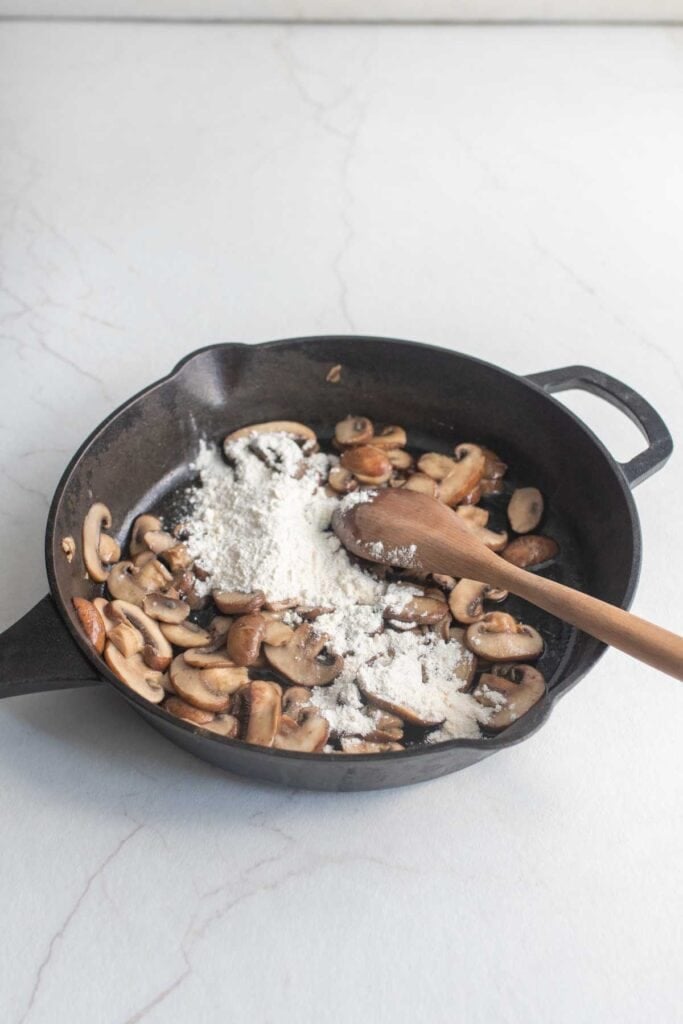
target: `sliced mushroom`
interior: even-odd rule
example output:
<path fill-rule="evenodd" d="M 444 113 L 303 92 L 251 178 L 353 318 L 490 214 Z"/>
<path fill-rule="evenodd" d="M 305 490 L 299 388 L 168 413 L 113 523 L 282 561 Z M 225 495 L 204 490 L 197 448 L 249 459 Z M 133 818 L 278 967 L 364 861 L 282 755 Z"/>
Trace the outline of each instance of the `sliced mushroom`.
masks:
<path fill-rule="evenodd" d="M 368 702 L 375 707 L 397 716 L 405 723 L 419 727 L 426 728 L 441 725 L 444 717 L 431 718 L 413 708 L 394 700 L 390 699 L 385 695 L 373 691 L 371 683 L 358 679 L 357 684 L 361 692 Z"/>
<path fill-rule="evenodd" d="M 484 615 L 483 602 L 488 589 L 488 584 L 464 578 L 458 582 L 449 595 L 449 608 L 454 618 L 460 623 L 469 624 L 479 621 Z"/>
<path fill-rule="evenodd" d="M 475 654 L 489 662 L 534 660 L 542 654 L 544 646 L 542 637 L 533 627 L 519 623 L 511 616 L 502 612 L 492 612 L 486 614 L 481 620 L 469 626 L 465 635 L 465 644 Z"/>
<path fill-rule="evenodd" d="M 284 715 L 280 720 L 279 728 L 274 738 L 273 748 L 308 753 L 321 752 L 329 736 L 329 725 L 325 718 L 312 709 L 304 714 L 301 724 Z"/>
<path fill-rule="evenodd" d="M 456 579 L 450 575 L 433 573 L 432 576 L 433 582 L 445 590 L 450 592 L 456 584 Z"/>
<path fill-rule="evenodd" d="M 427 494 L 431 497 L 437 497 L 438 491 L 438 486 L 437 482 L 425 474 L 419 472 L 411 475 L 405 484 L 405 489 Z"/>
<path fill-rule="evenodd" d="M 496 732 L 500 731 L 522 716 L 546 694 L 546 683 L 542 674 L 535 668 L 529 665 L 519 664 L 506 665 L 495 665 L 491 672 L 482 674 L 472 694 L 482 705 L 496 709 L 485 724 L 486 730 Z"/>
<path fill-rule="evenodd" d="M 280 688 L 275 684 L 265 681 L 257 680 L 251 682 L 246 689 L 245 694 L 248 716 L 245 736 L 246 742 L 268 747 L 272 746 L 279 727 L 281 715 L 281 695 Z"/>
<path fill-rule="evenodd" d="M 263 637 L 263 642 L 275 647 L 283 646 L 291 640 L 294 631 L 291 627 L 280 621 L 274 620 L 267 620 Z"/>
<path fill-rule="evenodd" d="M 224 713 L 216 715 L 211 722 L 201 726 L 206 730 L 227 738 L 239 738 L 240 724 L 238 718 L 230 714 Z"/>
<path fill-rule="evenodd" d="M 354 737 L 346 737 L 341 739 L 342 752 L 346 754 L 377 754 L 392 751 L 397 751 L 405 749 L 402 744 L 396 742 L 380 743 L 371 742 Z"/>
<path fill-rule="evenodd" d="M 161 623 L 160 628 L 165 638 L 171 643 L 177 646 L 185 648 L 205 647 L 211 642 L 211 635 L 203 628 L 191 622 L 186 621 L 178 624 L 166 623 Z"/>
<path fill-rule="evenodd" d="M 402 427 L 394 425 L 387 425 L 373 436 L 372 442 L 375 446 L 387 449 L 402 449 L 407 443 L 407 436 L 406 431 Z"/>
<path fill-rule="evenodd" d="M 98 552 L 102 563 L 109 565 L 118 562 L 121 556 L 121 551 L 120 546 L 114 538 L 105 533 L 101 533 L 98 548 Z"/>
<path fill-rule="evenodd" d="M 300 600 L 296 597 L 294 598 L 290 598 L 278 600 L 265 600 L 263 607 L 270 612 L 282 612 L 296 607 Z"/>
<path fill-rule="evenodd" d="M 439 499 L 449 506 L 454 506 L 458 504 L 477 486 L 483 475 L 485 459 L 480 447 L 473 444 L 460 444 L 455 449 L 456 460 L 453 469 L 439 482 L 438 495 Z"/>
<path fill-rule="evenodd" d="M 377 710 L 374 715 L 375 723 L 375 729 L 364 737 L 367 741 L 381 743 L 402 741 L 404 732 L 404 724 L 402 719 L 398 716 L 385 711 Z"/>
<path fill-rule="evenodd" d="M 184 570 L 179 570 L 173 574 L 172 579 L 173 584 L 179 595 L 182 599 L 186 600 L 192 610 L 197 610 L 204 607 L 208 601 L 207 597 L 199 595 L 196 589 L 196 579 L 194 575 L 194 571 Z"/>
<path fill-rule="evenodd" d="M 176 696 L 172 696 L 167 698 L 164 704 L 164 709 L 176 717 L 195 725 L 206 726 L 214 720 L 215 716 L 213 712 L 200 709 L 182 699 Z"/>
<path fill-rule="evenodd" d="M 156 556 L 151 550 L 145 550 L 131 557 L 133 564 L 136 569 L 140 569 L 149 562 L 155 560 Z"/>
<path fill-rule="evenodd" d="M 176 624 L 184 621 L 190 615 L 190 607 L 186 602 L 157 592 L 153 592 L 144 596 L 142 608 L 145 613 L 152 618 L 162 622 Z"/>
<path fill-rule="evenodd" d="M 480 500 L 482 495 L 481 491 L 480 484 L 477 484 L 472 491 L 467 494 L 461 499 L 460 506 L 468 507 L 471 506 L 476 506 Z"/>
<path fill-rule="evenodd" d="M 211 668 L 234 667 L 235 663 L 228 655 L 224 645 L 222 651 L 211 652 L 206 648 L 189 648 L 184 651 L 184 656 L 187 663 L 193 667 L 204 668 Z"/>
<path fill-rule="evenodd" d="M 298 723 L 302 710 L 310 705 L 311 694 L 310 690 L 305 687 L 299 686 L 293 686 L 286 689 L 283 695 L 282 700 L 283 711 L 294 720 Z"/>
<path fill-rule="evenodd" d="M 206 655 L 221 651 L 227 658 L 226 645 L 227 633 L 233 621 L 232 617 L 224 616 L 215 616 L 209 625 L 209 641 L 204 645 L 193 647 L 197 655 Z"/>
<path fill-rule="evenodd" d="M 335 466 L 330 469 L 328 477 L 328 484 L 336 493 L 345 494 L 357 489 L 358 487 L 358 482 L 350 471 L 341 466 Z"/>
<path fill-rule="evenodd" d="M 84 518 L 82 532 L 83 557 L 87 573 L 93 581 L 100 583 L 107 579 L 108 571 L 103 564 L 99 551 L 100 538 L 103 530 L 110 527 L 112 520 L 110 511 L 104 503 L 97 502 L 92 505 Z"/>
<path fill-rule="evenodd" d="M 162 529 L 162 524 L 160 519 L 153 515 L 145 514 L 137 517 L 133 524 L 129 546 L 128 550 L 131 557 L 135 556 L 148 549 L 144 538 L 146 533 L 153 531 L 158 531 Z"/>
<path fill-rule="evenodd" d="M 152 703 L 160 703 L 164 698 L 166 694 L 163 684 L 163 674 L 150 668 L 144 661 L 140 654 L 136 654 L 129 658 L 125 658 L 113 643 L 107 642 L 104 652 L 104 656 L 106 663 L 110 669 L 120 680 L 136 693 Z"/>
<path fill-rule="evenodd" d="M 294 632 L 289 642 L 285 646 L 275 647 L 267 644 L 263 644 L 263 650 L 268 662 L 273 669 L 295 684 L 307 687 L 328 685 L 339 675 L 343 667 L 343 659 L 336 654 L 323 661 L 320 656 L 326 640 L 314 633 L 313 628 L 309 623 L 303 623 Z"/>
<path fill-rule="evenodd" d="M 475 520 L 461 515 L 460 517 L 462 525 L 469 531 L 475 535 L 480 542 L 495 552 L 501 552 L 506 547 L 508 540 L 508 534 L 504 531 L 497 533 L 483 526 L 477 525 Z"/>
<path fill-rule="evenodd" d="M 345 448 L 349 446 L 364 445 L 373 439 L 374 429 L 372 422 L 367 417 L 358 417 L 348 416 L 337 424 L 335 428 L 335 439 L 338 445 Z"/>
<path fill-rule="evenodd" d="M 485 459 L 484 472 L 483 476 L 490 480 L 498 480 L 505 476 L 508 467 L 496 453 L 487 447 L 481 445 L 481 450 Z"/>
<path fill-rule="evenodd" d="M 243 668 L 218 668 L 200 669 L 187 664 L 184 655 L 180 654 L 173 659 L 170 669 L 170 677 L 177 694 L 194 706 L 207 711 L 218 712 L 226 711 L 230 705 L 232 695 L 249 681 L 247 670 Z"/>
<path fill-rule="evenodd" d="M 278 420 L 249 425 L 234 431 L 225 437 L 224 445 L 244 437 L 248 437 L 253 434 L 274 433 L 283 433 L 303 442 L 317 442 L 317 437 L 313 430 L 307 426 L 295 421 Z"/>
<path fill-rule="evenodd" d="M 118 599 L 112 602 L 110 606 L 110 613 L 112 618 L 128 621 L 142 636 L 143 640 L 142 656 L 148 666 L 163 672 L 170 664 L 173 654 L 171 646 L 159 627 L 158 623 L 152 619 L 140 608 L 134 604 Z"/>
<path fill-rule="evenodd" d="M 163 530 L 150 530 L 144 534 L 144 542 L 149 550 L 156 555 L 160 554 L 170 548 L 174 547 L 177 543 L 176 538 L 171 534 Z"/>
<path fill-rule="evenodd" d="M 172 574 L 189 568 L 193 564 L 193 559 L 184 543 L 176 542 L 171 546 L 164 548 L 160 551 L 159 556 L 165 563 L 168 567 Z"/>
<path fill-rule="evenodd" d="M 477 527 L 486 527 L 489 520 L 489 512 L 486 510 L 475 505 L 460 505 L 454 510 L 455 514 L 472 526 Z"/>
<path fill-rule="evenodd" d="M 336 364 L 328 370 L 325 378 L 326 382 L 335 384 L 340 382 L 342 369 L 342 364 Z"/>
<path fill-rule="evenodd" d="M 139 582 L 139 576 L 136 572 L 132 562 L 128 561 L 122 561 L 114 565 L 109 572 L 107 579 L 107 590 L 113 598 L 124 600 L 141 607 L 143 603 L 146 592 Z"/>
<path fill-rule="evenodd" d="M 438 592 L 440 597 L 415 596 L 402 606 L 397 607 L 389 605 L 384 610 L 384 618 L 402 623 L 414 623 L 422 625 L 430 625 L 439 622 L 449 610 L 442 593 Z"/>
<path fill-rule="evenodd" d="M 386 450 L 386 456 L 394 470 L 407 471 L 412 469 L 414 465 L 414 459 L 408 452 L 400 448 L 391 448 Z"/>
<path fill-rule="evenodd" d="M 434 452 L 429 452 L 422 455 L 418 460 L 417 466 L 419 471 L 437 482 L 442 480 L 451 473 L 457 464 L 454 459 L 446 455 Z"/>
<path fill-rule="evenodd" d="M 172 575 L 166 568 L 156 557 L 145 562 L 142 567 L 137 569 L 135 576 L 136 584 L 146 593 L 162 590 L 172 583 L 173 579 Z"/>
<path fill-rule="evenodd" d="M 121 621 L 111 627 L 106 634 L 108 638 L 117 648 L 126 659 L 136 654 L 141 654 L 144 646 L 144 641 L 140 632 L 127 621 Z"/>
<path fill-rule="evenodd" d="M 258 611 L 263 605 L 265 601 L 265 595 L 263 591 L 258 590 L 250 593 L 235 591 L 214 591 L 212 595 L 215 603 L 221 613 L 228 615 L 243 615 Z"/>
<path fill-rule="evenodd" d="M 86 599 L 75 596 L 72 600 L 76 613 L 87 638 L 98 654 L 102 653 L 104 649 L 106 638 L 105 624 L 100 613 L 95 605 Z"/>
<path fill-rule="evenodd" d="M 258 658 L 266 627 L 266 619 L 258 612 L 238 617 L 232 624 L 227 635 L 227 654 L 237 666 L 249 666 L 254 664 Z"/>
<path fill-rule="evenodd" d="M 551 538 L 539 535 L 528 534 L 518 537 L 507 545 L 502 552 L 502 557 L 516 566 L 523 568 L 535 567 L 549 561 L 557 556 L 559 552 L 559 545 Z"/>
<path fill-rule="evenodd" d="M 487 497 L 499 495 L 505 492 L 505 487 L 502 480 L 498 479 L 491 479 L 484 477 L 479 482 L 478 487 L 481 497 Z"/>
<path fill-rule="evenodd" d="M 507 508 L 508 519 L 513 530 L 520 534 L 528 534 L 537 527 L 542 517 L 544 509 L 543 497 L 540 491 L 534 487 L 517 488 L 513 493 Z"/>
<path fill-rule="evenodd" d="M 383 450 L 371 445 L 361 445 L 344 451 L 341 457 L 341 466 L 352 473 L 360 483 L 378 486 L 388 481 L 392 473 L 392 466 Z"/>

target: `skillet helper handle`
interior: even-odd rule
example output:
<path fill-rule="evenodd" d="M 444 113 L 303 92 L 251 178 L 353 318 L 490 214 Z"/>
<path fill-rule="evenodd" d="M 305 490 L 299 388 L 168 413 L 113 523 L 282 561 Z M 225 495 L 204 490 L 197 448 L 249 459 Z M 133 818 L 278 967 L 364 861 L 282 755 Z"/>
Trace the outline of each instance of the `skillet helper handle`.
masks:
<path fill-rule="evenodd" d="M 92 685 L 101 681 L 94 667 L 82 653 L 68 632 L 51 597 L 47 595 L 21 619 L 0 635 L 0 698 L 37 692 Z"/>
<path fill-rule="evenodd" d="M 657 411 L 635 390 L 613 377 L 601 371 L 585 366 L 571 366 L 527 375 L 527 379 L 550 393 L 576 389 L 592 393 L 612 404 L 626 415 L 638 426 L 648 443 L 648 447 L 626 463 L 618 463 L 630 486 L 634 487 L 660 469 L 672 454 L 673 444 L 671 434 Z"/>
<path fill-rule="evenodd" d="M 508 590 L 607 644 L 683 682 L 683 637 L 591 596 L 497 559 L 493 576 L 493 583 Z"/>

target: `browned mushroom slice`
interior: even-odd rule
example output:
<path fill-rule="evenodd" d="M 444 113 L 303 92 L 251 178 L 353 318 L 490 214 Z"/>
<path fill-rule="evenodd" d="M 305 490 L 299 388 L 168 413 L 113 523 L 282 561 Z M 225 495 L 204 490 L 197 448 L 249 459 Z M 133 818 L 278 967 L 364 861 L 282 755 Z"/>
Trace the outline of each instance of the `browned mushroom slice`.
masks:
<path fill-rule="evenodd" d="M 295 421 L 278 420 L 249 425 L 234 431 L 225 437 L 224 444 L 255 434 L 272 433 L 284 433 L 301 442 L 317 442 L 317 437 L 313 430 L 307 426 Z"/>
<path fill-rule="evenodd" d="M 159 554 L 159 556 L 169 568 L 172 573 L 179 572 L 189 568 L 193 564 L 193 559 L 185 545 L 181 543 L 177 542 L 171 546 L 164 548 Z"/>
<path fill-rule="evenodd" d="M 375 728 L 363 738 L 369 741 L 378 743 L 397 742 L 403 740 L 404 728 L 404 724 L 402 719 L 398 716 L 385 711 L 377 710 L 374 715 L 375 721 Z"/>
<path fill-rule="evenodd" d="M 282 716 L 278 730 L 273 742 L 273 748 L 308 753 L 320 752 L 324 747 L 329 735 L 329 723 L 313 709 L 304 714 L 301 724 L 286 716 Z"/>
<path fill-rule="evenodd" d="M 235 667 L 235 663 L 228 655 L 224 645 L 223 650 L 212 652 L 203 647 L 185 649 L 184 654 L 186 662 L 194 667 L 203 668 Z"/>
<path fill-rule="evenodd" d="M 287 687 L 282 698 L 283 711 L 295 721 L 298 723 L 302 710 L 309 705 L 311 697 L 311 691 L 305 687 L 299 686 Z"/>
<path fill-rule="evenodd" d="M 190 609 L 188 604 L 180 599 L 172 598 L 157 592 L 152 592 L 144 597 L 143 604 L 143 611 L 153 619 L 163 622 L 176 624 L 184 621 L 190 615 Z"/>
<path fill-rule="evenodd" d="M 471 506 L 476 506 L 480 500 L 482 495 L 480 485 L 479 483 L 461 499 L 460 506 L 468 507 Z"/>
<path fill-rule="evenodd" d="M 405 489 L 427 494 L 431 497 L 436 497 L 438 492 L 438 486 L 437 482 L 425 474 L 419 472 L 411 475 L 405 483 Z"/>
<path fill-rule="evenodd" d="M 392 466 L 384 451 L 371 445 L 362 445 L 345 450 L 341 457 L 341 466 L 352 473 L 360 483 L 372 485 L 379 485 L 388 481 L 392 473 Z"/>
<path fill-rule="evenodd" d="M 449 608 L 454 618 L 459 622 L 469 624 L 479 621 L 484 615 L 483 602 L 488 588 L 487 584 L 477 581 L 464 578 L 458 582 L 449 595 Z"/>
<path fill-rule="evenodd" d="M 238 617 L 232 624 L 227 635 L 227 653 L 236 665 L 245 666 L 253 665 L 257 661 L 264 636 L 266 625 L 266 619 L 258 612 Z"/>
<path fill-rule="evenodd" d="M 389 606 L 385 608 L 383 614 L 385 619 L 403 623 L 416 623 L 422 625 L 430 625 L 439 622 L 449 610 L 442 593 L 439 592 L 439 597 L 414 596 L 401 607 Z"/>
<path fill-rule="evenodd" d="M 313 606 L 309 605 L 300 605 L 296 607 L 296 613 L 308 621 L 313 621 L 322 615 L 328 614 L 334 612 L 334 607 L 317 605 Z"/>
<path fill-rule="evenodd" d="M 146 591 L 139 583 L 138 576 L 131 561 L 121 561 L 112 567 L 107 578 L 107 590 L 113 598 L 127 601 L 142 607 Z"/>
<path fill-rule="evenodd" d="M 524 568 L 536 567 L 556 557 L 559 552 L 559 545 L 551 538 L 545 536 L 528 534 L 517 538 L 508 544 L 502 552 L 502 557 L 506 560 L 519 567 Z"/>
<path fill-rule="evenodd" d="M 475 535 L 480 542 L 495 552 L 501 552 L 506 547 L 508 540 L 508 536 L 507 532 L 503 531 L 499 533 L 493 531 L 484 526 L 478 525 L 475 518 L 460 515 L 461 524 L 469 531 Z"/>
<path fill-rule="evenodd" d="M 414 465 L 414 460 L 412 456 L 403 449 L 397 448 L 386 449 L 386 456 L 394 470 L 407 471 L 413 469 Z"/>
<path fill-rule="evenodd" d="M 127 621 L 140 633 L 143 639 L 142 655 L 144 660 L 151 668 L 163 671 L 170 665 L 173 654 L 171 646 L 159 627 L 158 623 L 145 614 L 143 610 L 134 604 L 118 599 L 112 602 L 110 606 L 110 613 L 112 618 Z"/>
<path fill-rule="evenodd" d="M 145 550 L 132 557 L 133 564 L 136 569 L 140 569 L 149 562 L 155 560 L 156 557 L 152 551 Z"/>
<path fill-rule="evenodd" d="M 342 369 L 342 364 L 334 364 L 328 371 L 325 378 L 326 382 L 336 384 L 340 382 Z"/>
<path fill-rule="evenodd" d="M 162 530 L 150 530 L 144 534 L 144 542 L 147 548 L 156 555 L 160 554 L 168 549 L 174 547 L 177 543 L 177 539 L 171 534 Z"/>
<path fill-rule="evenodd" d="M 477 669 L 477 658 L 464 645 L 464 630 L 463 635 L 458 642 L 464 647 L 455 668 L 454 673 L 457 686 L 460 692 L 464 692 L 469 689 Z M 453 635 L 454 631 L 452 628 L 449 632 L 451 641 L 454 639 Z"/>
<path fill-rule="evenodd" d="M 460 505 L 454 510 L 456 515 L 461 519 L 465 521 L 470 525 L 476 527 L 486 527 L 489 519 L 489 512 L 486 510 L 475 505 Z"/>
<path fill-rule="evenodd" d="M 358 488 L 358 482 L 350 471 L 341 466 L 335 466 L 330 469 L 327 482 L 334 492 L 341 494 L 349 493 Z"/>
<path fill-rule="evenodd" d="M 397 751 L 405 749 L 402 744 L 396 742 L 380 743 L 371 742 L 353 737 L 344 737 L 341 741 L 342 752 L 346 754 L 378 754 L 393 751 Z"/>
<path fill-rule="evenodd" d="M 407 443 L 407 438 L 406 431 L 402 427 L 395 425 L 387 425 L 374 435 L 372 442 L 375 446 L 387 449 L 402 449 Z"/>
<path fill-rule="evenodd" d="M 147 546 L 144 537 L 149 532 L 162 530 L 161 520 L 156 517 L 148 514 L 145 514 L 137 517 L 133 524 L 129 546 L 128 550 L 131 557 L 135 556 L 147 550 Z"/>
<path fill-rule="evenodd" d="M 83 557 L 86 569 L 91 579 L 96 582 L 103 582 L 107 579 L 108 571 L 103 564 L 99 551 L 99 547 L 102 530 L 110 527 L 112 520 L 110 511 L 104 503 L 97 502 L 92 505 L 84 518 L 82 532 Z"/>
<path fill-rule="evenodd" d="M 140 632 L 127 621 L 120 621 L 107 630 L 107 638 L 114 644 L 125 658 L 131 657 L 135 654 L 142 652 L 144 645 L 144 641 Z"/>
<path fill-rule="evenodd" d="M 274 620 L 266 621 L 263 642 L 275 647 L 279 646 L 283 646 L 291 640 L 294 631 L 291 627 L 280 621 Z"/>
<path fill-rule="evenodd" d="M 281 695 L 279 687 L 271 682 L 257 680 L 251 682 L 245 690 L 245 696 L 248 715 L 245 737 L 247 742 L 254 744 L 268 747 L 272 746 L 279 727 L 281 715 Z"/>
<path fill-rule="evenodd" d="M 546 693 L 546 684 L 543 675 L 535 668 L 529 665 L 511 664 L 513 665 L 496 665 L 491 672 L 482 674 L 472 694 L 482 705 L 496 709 L 485 724 L 485 728 L 490 731 L 499 732 L 530 710 Z"/>
<path fill-rule="evenodd" d="M 208 602 L 208 597 L 199 595 L 196 589 L 196 578 L 193 570 L 179 570 L 172 575 L 173 588 L 177 591 L 177 595 L 188 603 L 192 611 L 196 610 L 204 607 Z"/>
<path fill-rule="evenodd" d="M 182 654 L 175 657 L 170 668 L 170 677 L 177 694 L 196 707 L 204 710 L 216 712 L 226 711 L 230 705 L 232 695 L 249 681 L 247 670 L 243 668 L 217 668 L 201 669 L 188 665 Z"/>
<path fill-rule="evenodd" d="M 543 497 L 540 491 L 534 487 L 517 488 L 513 493 L 508 505 L 507 511 L 508 519 L 513 530 L 520 534 L 528 534 L 537 527 L 543 515 L 544 505 Z"/>
<path fill-rule="evenodd" d="M 76 552 L 76 544 L 75 539 L 71 536 L 66 536 L 62 538 L 60 546 L 66 557 L 67 563 L 71 563 Z"/>
<path fill-rule="evenodd" d="M 439 482 L 438 496 L 441 501 L 450 506 L 454 506 L 458 504 L 477 486 L 483 475 L 485 459 L 480 447 L 473 444 L 460 444 L 455 449 L 456 460 L 453 469 Z"/>
<path fill-rule="evenodd" d="M 215 616 L 211 621 L 209 625 L 209 640 L 206 644 L 198 646 L 193 649 L 197 657 L 216 653 L 220 652 L 222 656 L 227 658 L 226 645 L 227 634 L 234 618 L 227 616 Z M 200 664 L 198 661 L 190 661 L 190 663 Z"/>
<path fill-rule="evenodd" d="M 114 538 L 107 534 L 101 532 L 98 547 L 98 552 L 102 563 L 110 565 L 119 561 L 121 554 L 120 546 Z"/>
<path fill-rule="evenodd" d="M 479 621 L 469 626 L 465 635 L 466 645 L 472 652 L 485 660 L 495 662 L 534 660 L 542 655 L 544 644 L 541 636 L 533 627 L 519 623 L 511 616 L 502 612 L 492 612 L 487 614 Z"/>
<path fill-rule="evenodd" d="M 339 446 L 344 447 L 360 445 L 365 445 L 373 439 L 374 430 L 372 422 L 365 417 L 358 417 L 348 416 L 337 424 L 335 428 L 335 440 Z"/>
<path fill-rule="evenodd" d="M 422 455 L 418 460 L 417 466 L 419 471 L 437 482 L 442 480 L 452 472 L 457 465 L 456 461 L 449 456 L 434 452 L 429 452 Z"/>
<path fill-rule="evenodd" d="M 494 496 L 504 493 L 505 489 L 502 479 L 489 479 L 484 477 L 479 482 L 478 487 L 481 497 Z"/>
<path fill-rule="evenodd" d="M 185 648 L 206 647 L 212 638 L 208 631 L 191 622 L 186 621 L 178 624 L 166 623 L 161 623 L 160 626 L 161 631 L 167 640 L 174 645 Z"/>
<path fill-rule="evenodd" d="M 432 576 L 433 581 L 440 587 L 450 592 L 456 584 L 456 579 L 450 575 L 433 573 Z"/>
<path fill-rule="evenodd" d="M 485 459 L 484 472 L 483 476 L 490 480 L 498 480 L 505 476 L 508 467 L 496 453 L 487 447 L 481 445 L 481 450 Z"/>
<path fill-rule="evenodd" d="M 86 599 L 75 596 L 72 600 L 76 613 L 87 638 L 98 654 L 103 653 L 106 637 L 105 625 L 101 615 L 96 606 Z"/>
<path fill-rule="evenodd" d="M 263 607 L 267 610 L 273 612 L 282 612 L 296 607 L 299 602 L 299 598 L 285 598 L 287 599 L 273 600 L 265 600 Z"/>
<path fill-rule="evenodd" d="M 229 615 L 243 615 L 258 611 L 263 605 L 265 601 L 265 593 L 259 590 L 249 593 L 234 591 L 217 591 L 212 594 L 214 601 L 220 612 Z"/>
<path fill-rule="evenodd" d="M 239 738 L 240 724 L 238 718 L 229 713 L 223 713 L 215 716 L 210 723 L 202 726 L 208 731 L 227 738 Z"/>
<path fill-rule="evenodd" d="M 135 576 L 135 581 L 138 587 L 142 589 L 145 593 L 162 590 L 172 583 L 173 579 L 172 575 L 160 561 L 155 557 L 145 562 L 143 566 L 136 569 Z"/>
<path fill-rule="evenodd" d="M 323 661 L 321 657 L 321 651 L 325 644 L 325 638 L 314 633 L 313 628 L 309 623 L 303 623 L 295 630 L 291 639 L 286 645 L 278 647 L 264 644 L 263 650 L 268 662 L 273 669 L 295 684 L 308 687 L 329 685 L 342 671 L 344 661 L 336 654 Z"/>
<path fill-rule="evenodd" d="M 176 717 L 193 724 L 205 727 L 214 720 L 215 716 L 213 712 L 208 711 L 197 708 L 176 695 L 167 698 L 163 706 L 165 710 Z"/>
<path fill-rule="evenodd" d="M 153 703 L 160 703 L 165 696 L 166 692 L 163 685 L 163 674 L 150 668 L 144 661 L 140 654 L 136 654 L 129 658 L 125 658 L 113 643 L 107 642 L 104 652 L 104 656 L 106 663 L 112 672 L 125 684 L 140 696 Z"/>

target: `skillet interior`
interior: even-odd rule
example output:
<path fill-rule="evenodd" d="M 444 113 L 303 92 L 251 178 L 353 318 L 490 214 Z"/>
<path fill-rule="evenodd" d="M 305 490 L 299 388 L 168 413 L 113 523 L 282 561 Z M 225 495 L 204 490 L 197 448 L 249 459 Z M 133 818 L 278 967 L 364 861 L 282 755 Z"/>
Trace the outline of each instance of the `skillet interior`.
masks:
<path fill-rule="evenodd" d="M 87 441 L 66 472 L 53 503 L 47 538 L 48 571 L 59 606 L 83 650 L 92 655 L 81 635 L 71 607 L 72 595 L 93 596 L 93 585 L 84 579 L 76 558 L 70 567 L 60 551 L 60 537 L 77 531 L 92 500 L 103 500 L 111 509 L 119 541 L 124 542 L 133 518 L 142 511 L 161 508 L 178 488 L 193 479 L 192 461 L 201 436 L 217 440 L 235 426 L 267 419 L 297 418 L 328 438 L 335 422 L 349 412 L 368 415 L 377 422 L 398 423 L 407 429 L 411 447 L 448 451 L 460 440 L 478 441 L 496 449 L 511 467 L 510 483 L 538 485 L 546 497 L 548 512 L 542 528 L 560 542 L 562 560 L 547 572 L 555 578 L 620 606 L 629 602 L 639 563 L 639 534 L 633 504 L 622 474 L 603 447 L 571 413 L 528 382 L 480 361 L 432 347 L 381 339 L 342 338 L 287 340 L 260 346 L 217 346 L 193 354 L 170 376 L 124 405 Z M 514 597 L 509 604 L 511 611 L 540 630 L 548 645 L 539 666 L 549 682 L 550 698 L 496 740 L 462 741 L 378 757 L 318 756 L 268 751 L 208 736 L 139 700 L 102 667 L 102 672 L 156 727 L 193 752 L 226 768 L 289 784 L 330 789 L 374 788 L 417 781 L 458 769 L 530 734 L 548 714 L 549 705 L 594 663 L 603 645 Z M 343 365 L 340 384 L 326 384 L 325 374 L 335 362 Z"/>

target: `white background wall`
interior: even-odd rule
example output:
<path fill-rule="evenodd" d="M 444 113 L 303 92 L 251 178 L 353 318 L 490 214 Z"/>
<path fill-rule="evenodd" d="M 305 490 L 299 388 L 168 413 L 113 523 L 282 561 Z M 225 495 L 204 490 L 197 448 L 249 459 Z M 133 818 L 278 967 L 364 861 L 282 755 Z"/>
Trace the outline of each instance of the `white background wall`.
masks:
<path fill-rule="evenodd" d="M 52 16 L 206 19 L 365 20 L 434 20 L 455 21 L 536 20 L 683 21 L 683 0 L 370 0 L 290 0 L 0 0 L 0 16 Z"/>

